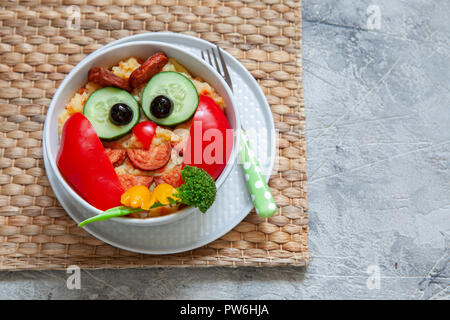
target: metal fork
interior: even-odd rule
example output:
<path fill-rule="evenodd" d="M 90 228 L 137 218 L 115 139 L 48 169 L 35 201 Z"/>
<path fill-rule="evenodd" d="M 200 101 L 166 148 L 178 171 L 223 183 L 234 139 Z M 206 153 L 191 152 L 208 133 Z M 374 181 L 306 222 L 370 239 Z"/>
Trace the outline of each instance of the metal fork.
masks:
<path fill-rule="evenodd" d="M 274 200 L 258 162 L 251 147 L 246 133 L 241 125 L 240 135 L 241 133 L 241 147 L 239 151 L 240 162 L 245 175 L 245 179 L 247 183 L 255 209 L 258 215 L 266 219 L 275 213 L 277 208 Z M 220 47 L 216 45 L 216 48 L 212 47 L 212 48 L 201 51 L 201 56 L 203 60 L 211 65 L 224 79 L 233 92 L 232 82 L 225 60 Z"/>

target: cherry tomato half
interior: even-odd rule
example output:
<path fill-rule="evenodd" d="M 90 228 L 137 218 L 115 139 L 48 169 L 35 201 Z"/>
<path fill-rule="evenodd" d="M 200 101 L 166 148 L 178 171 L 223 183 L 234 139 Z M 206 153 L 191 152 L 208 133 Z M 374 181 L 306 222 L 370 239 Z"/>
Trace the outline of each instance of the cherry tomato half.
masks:
<path fill-rule="evenodd" d="M 139 141 L 143 144 L 144 149 L 149 149 L 155 133 L 157 125 L 154 122 L 150 121 L 143 121 L 134 126 L 132 130 L 135 135 Z"/>

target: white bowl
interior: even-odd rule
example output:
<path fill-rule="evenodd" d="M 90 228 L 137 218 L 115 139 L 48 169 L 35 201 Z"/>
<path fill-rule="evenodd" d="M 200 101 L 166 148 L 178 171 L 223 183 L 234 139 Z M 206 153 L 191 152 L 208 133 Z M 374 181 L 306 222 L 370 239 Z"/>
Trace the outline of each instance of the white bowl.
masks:
<path fill-rule="evenodd" d="M 208 64 L 199 58 L 180 49 L 175 46 L 160 42 L 146 41 L 136 41 L 117 45 L 93 52 L 79 63 L 66 77 L 57 90 L 51 102 L 45 121 L 43 136 L 43 148 L 47 155 L 50 164 L 45 168 L 56 176 L 59 186 L 51 186 L 64 188 L 70 196 L 73 204 L 86 210 L 88 216 L 94 216 L 102 213 L 102 211 L 92 206 L 75 192 L 63 178 L 56 164 L 56 158 L 58 151 L 58 117 L 77 90 L 86 83 L 89 69 L 94 66 L 103 67 L 110 67 L 122 60 L 132 56 L 144 59 L 159 51 L 165 52 L 167 56 L 175 59 L 183 65 L 194 75 L 198 75 L 214 87 L 225 100 L 226 108 L 225 113 L 232 129 L 238 133 L 240 126 L 239 114 L 234 102 L 232 92 L 222 77 Z M 152 226 L 170 223 L 187 216 L 192 213 L 201 214 L 199 210 L 193 207 L 188 207 L 175 213 L 165 216 L 142 219 L 132 218 L 115 218 L 111 220 L 121 223 L 144 226 Z M 240 141 L 239 134 L 234 134 L 233 149 L 225 168 L 216 181 L 218 192 L 235 164 Z M 106 221 L 97 223 L 108 223 Z"/>

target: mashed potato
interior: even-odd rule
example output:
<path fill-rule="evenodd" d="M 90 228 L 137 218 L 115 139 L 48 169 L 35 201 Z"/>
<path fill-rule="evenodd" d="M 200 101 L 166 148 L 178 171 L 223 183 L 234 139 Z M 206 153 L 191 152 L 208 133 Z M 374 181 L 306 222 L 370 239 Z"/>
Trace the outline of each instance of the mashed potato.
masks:
<path fill-rule="evenodd" d="M 79 89 L 77 93 L 71 99 L 63 112 L 59 116 L 59 124 L 58 129 L 60 134 L 65 122 L 69 117 L 75 113 L 79 112 L 83 112 L 84 105 L 91 93 L 102 87 L 92 82 L 88 82 L 83 88 Z"/>
<path fill-rule="evenodd" d="M 117 76 L 118 76 L 124 79 L 128 79 L 133 71 L 139 67 L 141 65 L 136 58 L 132 57 L 126 60 L 120 61 L 118 66 L 114 66 L 111 71 Z"/>

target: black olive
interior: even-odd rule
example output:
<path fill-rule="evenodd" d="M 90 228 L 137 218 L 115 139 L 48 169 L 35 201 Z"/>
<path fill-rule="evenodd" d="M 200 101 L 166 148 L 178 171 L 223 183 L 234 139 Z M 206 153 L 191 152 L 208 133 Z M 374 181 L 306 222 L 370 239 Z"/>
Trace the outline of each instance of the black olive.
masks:
<path fill-rule="evenodd" d="M 133 118 L 133 112 L 131 108 L 127 105 L 123 103 L 119 103 L 115 104 L 111 107 L 109 117 L 111 122 L 116 125 L 125 125 L 129 123 L 130 123 Z"/>
<path fill-rule="evenodd" d="M 156 97 L 155 97 L 151 103 L 151 105 L 150 109 L 152 114 L 157 118 L 164 118 L 168 116 L 172 111 L 172 106 L 173 108 L 172 102 L 168 97 L 161 95 Z"/>

